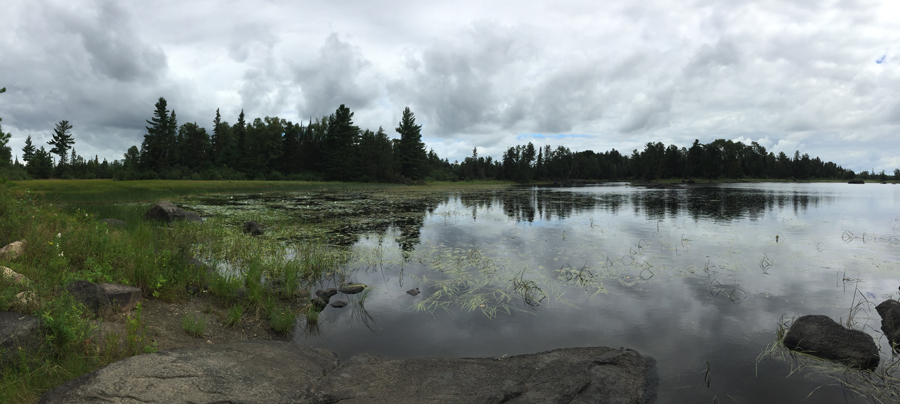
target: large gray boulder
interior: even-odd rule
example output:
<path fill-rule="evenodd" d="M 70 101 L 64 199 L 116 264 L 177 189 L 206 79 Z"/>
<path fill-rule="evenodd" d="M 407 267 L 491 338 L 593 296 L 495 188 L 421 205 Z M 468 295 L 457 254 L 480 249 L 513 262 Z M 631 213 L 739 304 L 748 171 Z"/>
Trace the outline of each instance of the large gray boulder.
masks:
<path fill-rule="evenodd" d="M 197 213 L 183 210 L 172 203 L 168 201 L 161 201 L 153 206 L 145 215 L 146 219 L 153 220 L 164 221 L 168 223 L 172 223 L 176 220 L 183 220 L 202 223 L 202 219 Z"/>
<path fill-rule="evenodd" d="M 98 317 L 103 317 L 111 312 L 112 305 L 104 290 L 98 285 L 88 281 L 73 281 L 66 286 L 66 290 L 74 297 L 74 299 L 84 305 L 86 309 Z"/>
<path fill-rule="evenodd" d="M 789 349 L 840 362 L 854 368 L 867 369 L 874 369 L 878 366 L 880 359 L 877 346 L 871 336 L 861 331 L 847 329 L 825 315 L 807 315 L 799 318 L 795 321 L 784 338 L 784 345 Z"/>
<path fill-rule="evenodd" d="M 609 403 L 655 403 L 657 379 L 654 360 L 627 349 L 595 348 L 576 348 L 504 358 L 451 359 L 429 358 L 390 360 L 369 355 L 355 356 L 340 364 L 333 352 L 277 341 L 252 341 L 191 348 L 182 348 L 125 359 L 66 383 L 46 393 L 40 400 L 40 404 L 105 402 L 120 403 L 144 402 L 161 403 L 298 403 L 302 404 L 351 403 Z"/>
<path fill-rule="evenodd" d="M 336 356 L 328 351 L 281 342 L 267 341 L 254 341 L 204 346 L 197 348 L 179 348 L 158 353 L 135 356 L 115 363 L 70 381 L 48 392 L 40 399 L 38 403 L 93 403 L 99 401 L 110 403 L 213 403 L 217 402 L 244 403 L 293 403 L 298 401 L 308 387 L 339 365 Z"/>
<path fill-rule="evenodd" d="M 887 300 L 876 306 L 877 313 L 882 317 L 881 329 L 895 351 L 900 351 L 900 301 L 894 300 Z"/>
<path fill-rule="evenodd" d="M 35 350 L 40 348 L 43 343 L 43 335 L 40 328 L 40 318 L 15 312 L 0 312 L 0 370 L 18 359 L 20 348 L 24 350 Z"/>

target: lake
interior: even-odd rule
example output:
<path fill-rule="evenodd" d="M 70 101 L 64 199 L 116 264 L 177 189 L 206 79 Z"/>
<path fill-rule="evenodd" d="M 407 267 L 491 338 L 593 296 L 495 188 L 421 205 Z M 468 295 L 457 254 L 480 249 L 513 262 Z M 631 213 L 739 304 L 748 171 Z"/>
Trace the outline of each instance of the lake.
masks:
<path fill-rule="evenodd" d="M 567 347 L 602 346 L 631 348 L 658 361 L 660 402 L 868 402 L 851 391 L 879 381 L 872 373 L 847 371 L 772 347 L 780 328 L 802 314 L 823 314 L 872 335 L 881 348 L 882 368 L 894 363 L 874 305 L 900 295 L 900 186 L 876 184 L 855 185 L 820 183 L 695 184 L 659 190 L 619 184 L 563 188 L 523 186 L 509 188 L 409 191 L 397 188 L 206 196 L 189 199 L 185 205 L 202 212 L 258 208 L 263 223 L 272 214 L 271 227 L 287 226 L 283 221 L 326 221 L 332 230 L 327 239 L 353 252 L 341 274 L 323 281 L 320 287 L 334 287 L 344 281 L 371 285 L 366 295 L 334 296 L 351 304 L 345 308 L 326 307 L 314 324 L 299 318 L 294 341 L 335 351 L 343 359 L 362 352 L 397 358 L 429 356 L 460 357 L 501 357 Z M 417 288 L 417 297 L 406 292 Z"/>

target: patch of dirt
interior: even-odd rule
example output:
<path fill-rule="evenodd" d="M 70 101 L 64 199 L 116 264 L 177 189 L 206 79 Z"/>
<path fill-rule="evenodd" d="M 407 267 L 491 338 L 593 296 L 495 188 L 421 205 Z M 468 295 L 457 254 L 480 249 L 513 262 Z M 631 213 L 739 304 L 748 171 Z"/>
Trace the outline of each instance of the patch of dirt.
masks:
<path fill-rule="evenodd" d="M 147 330 L 146 336 L 158 351 L 174 348 L 196 346 L 208 344 L 249 340 L 290 340 L 290 335 L 282 335 L 271 329 L 267 322 L 253 312 L 244 312 L 239 325 L 232 327 L 225 324 L 230 305 L 220 299 L 203 292 L 192 298 L 171 303 L 156 299 L 146 299 L 142 301 L 141 319 Z M 136 314 L 133 309 L 130 313 L 117 313 L 98 322 L 98 342 L 106 341 L 106 334 L 115 333 L 120 337 L 120 346 L 124 346 L 127 316 Z M 183 319 L 186 315 L 205 320 L 205 330 L 201 336 L 193 336 L 184 330 Z"/>

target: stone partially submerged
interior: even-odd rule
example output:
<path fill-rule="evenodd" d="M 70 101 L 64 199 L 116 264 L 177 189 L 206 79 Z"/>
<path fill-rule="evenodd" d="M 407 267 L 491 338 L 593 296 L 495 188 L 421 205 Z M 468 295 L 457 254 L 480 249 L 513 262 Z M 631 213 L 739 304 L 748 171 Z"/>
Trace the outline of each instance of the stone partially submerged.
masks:
<path fill-rule="evenodd" d="M 882 319 L 881 329 L 887 338 L 892 347 L 896 351 L 900 351 L 898 345 L 900 345 L 900 301 L 894 300 L 886 300 L 875 307 Z"/>
<path fill-rule="evenodd" d="M 807 315 L 799 318 L 795 321 L 784 338 L 784 344 L 787 348 L 845 364 L 851 367 L 862 369 L 873 369 L 877 367 L 880 361 L 877 346 L 871 336 L 861 331 L 847 329 L 825 315 Z"/>
<path fill-rule="evenodd" d="M 145 215 L 146 218 L 150 220 L 156 220 L 171 223 L 177 220 L 183 220 L 202 223 L 202 219 L 197 213 L 183 210 L 172 203 L 168 201 L 161 201 L 153 206 Z"/>
<path fill-rule="evenodd" d="M 369 355 L 357 355 L 340 364 L 334 353 L 320 349 L 273 341 L 251 341 L 172 350 L 128 358 L 70 381 L 46 393 L 38 402 L 44 404 L 93 402 L 99 397 L 110 402 L 149 402 L 316 403 L 449 403 L 655 403 L 657 380 L 654 360 L 631 350 L 598 347 L 562 349 L 536 354 L 515 356 L 502 359 L 484 358 L 453 359 L 447 358 L 426 358 L 390 360 Z"/>

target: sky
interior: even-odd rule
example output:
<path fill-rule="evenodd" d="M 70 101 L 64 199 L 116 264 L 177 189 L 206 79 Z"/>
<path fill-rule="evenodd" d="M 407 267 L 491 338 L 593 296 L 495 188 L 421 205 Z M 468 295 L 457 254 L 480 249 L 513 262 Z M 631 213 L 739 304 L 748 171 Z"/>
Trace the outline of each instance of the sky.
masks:
<path fill-rule="evenodd" d="M 527 142 L 601 152 L 616 149 L 626 155 L 652 141 L 687 147 L 696 139 L 704 143 L 721 138 L 749 143 L 754 140 L 771 151 L 792 155 L 795 150 L 859 171 L 894 171 L 900 160 L 900 1 L 630 1 L 355 1 L 224 1 L 148 0 L 137 2 L 93 0 L 5 0 L 0 8 L 0 60 L 0 117 L 14 154 L 20 155 L 26 136 L 45 146 L 56 123 L 66 119 L 72 126 L 77 154 L 116 160 L 132 145 L 140 146 L 159 97 L 165 97 L 180 123 L 193 122 L 210 130 L 217 109 L 232 124 L 242 109 L 249 118 L 272 116 L 303 123 L 332 113 L 343 103 L 353 111 L 355 125 L 375 131 L 381 126 L 393 137 L 404 107 L 413 110 L 427 147 L 452 162 L 472 155 L 501 157 L 506 148 Z"/>

